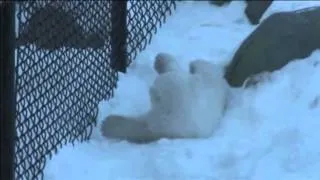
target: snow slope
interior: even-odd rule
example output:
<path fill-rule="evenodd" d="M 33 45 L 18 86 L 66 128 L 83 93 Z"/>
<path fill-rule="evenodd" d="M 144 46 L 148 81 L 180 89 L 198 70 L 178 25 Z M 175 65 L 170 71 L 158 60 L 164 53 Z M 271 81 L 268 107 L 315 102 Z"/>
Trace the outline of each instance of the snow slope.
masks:
<path fill-rule="evenodd" d="M 107 140 L 101 137 L 97 130 L 93 133 L 91 142 L 64 146 L 47 164 L 45 171 L 45 180 L 143 180 L 187 180 L 192 179 L 207 180 L 233 180 L 237 179 L 254 180 L 288 179 L 293 180 L 320 180 L 320 146 L 317 141 L 320 137 L 320 83 L 320 51 L 315 51 L 310 57 L 303 60 L 292 62 L 280 70 L 273 73 L 270 81 L 249 89 L 233 89 L 233 96 L 221 127 L 210 139 L 192 140 L 169 140 L 163 139 L 155 143 L 139 145 L 116 141 Z M 172 53 L 178 58 L 181 66 L 185 69 L 192 59 L 202 57 L 220 64 L 227 64 L 235 50 L 241 42 L 255 27 L 250 25 L 243 13 L 246 4 L 240 1 L 234 1 L 228 6 L 220 8 L 210 5 L 206 2 L 198 2 L 187 1 L 178 3 L 177 11 L 172 15 L 154 37 L 152 42 L 137 58 L 130 68 L 127 74 L 120 74 L 120 81 L 114 97 L 109 101 L 101 102 L 98 122 L 111 113 L 132 114 L 138 114 L 147 110 L 150 105 L 147 92 L 149 86 L 155 76 L 152 66 L 154 56 L 161 51 Z M 275 12 L 298 9 L 320 3 L 316 1 L 275 1 L 263 18 Z"/>

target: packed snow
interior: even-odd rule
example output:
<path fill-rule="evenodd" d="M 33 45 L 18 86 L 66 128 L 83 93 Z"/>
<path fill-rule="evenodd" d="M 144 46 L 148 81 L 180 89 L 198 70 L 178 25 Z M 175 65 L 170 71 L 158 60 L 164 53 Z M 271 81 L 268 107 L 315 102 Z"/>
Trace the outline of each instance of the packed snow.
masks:
<path fill-rule="evenodd" d="M 187 140 L 174 140 L 162 139 L 156 142 L 148 144 L 134 144 L 123 141 L 108 140 L 100 136 L 98 126 L 89 142 L 66 145 L 45 165 L 45 180 L 147 180 L 194 180 L 233 180 L 237 179 L 254 180 L 288 179 L 293 180 L 320 180 L 320 146 L 317 142 L 320 138 L 320 51 L 316 51 L 306 59 L 293 61 L 281 69 L 272 73 L 269 80 L 247 89 L 237 88 L 232 89 L 232 94 L 221 128 L 208 139 Z M 225 7 L 217 7 L 210 5 L 205 1 L 186 1 L 177 3 L 177 10 L 167 20 L 154 37 L 151 44 L 143 51 L 138 56 L 128 70 L 128 74 L 120 74 L 120 79 L 114 97 L 108 101 L 100 102 L 98 123 L 109 114 L 137 115 L 148 110 L 150 106 L 148 94 L 148 88 L 154 79 L 156 74 L 152 67 L 155 55 L 159 52 L 168 52 L 176 56 L 181 66 L 186 69 L 189 62 L 195 58 L 204 58 L 218 64 L 228 64 L 234 52 L 241 42 L 256 26 L 250 25 L 244 14 L 245 3 L 241 1 L 235 1 Z M 263 17 L 264 18 L 275 12 L 294 10 L 320 3 L 316 1 L 274 1 Z"/>

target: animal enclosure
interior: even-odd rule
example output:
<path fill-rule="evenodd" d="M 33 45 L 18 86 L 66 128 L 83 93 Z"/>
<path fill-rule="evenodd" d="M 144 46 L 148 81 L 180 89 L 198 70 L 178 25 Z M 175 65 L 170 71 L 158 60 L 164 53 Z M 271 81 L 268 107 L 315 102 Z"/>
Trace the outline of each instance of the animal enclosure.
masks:
<path fill-rule="evenodd" d="M 126 68 L 135 58 L 140 51 L 144 49 L 151 40 L 152 36 L 176 7 L 175 1 L 20 1 L 7 3 L 1 2 L 1 115 L 1 178 L 21 180 L 43 179 L 43 170 L 48 159 L 60 148 L 67 143 L 81 142 L 87 140 L 96 124 L 96 118 L 98 111 L 98 103 L 113 96 L 113 92 L 117 85 L 118 72 L 126 72 Z M 8 78 L 6 72 L 11 72 L 11 78 Z M 2 150 L 5 145 L 7 150 Z"/>

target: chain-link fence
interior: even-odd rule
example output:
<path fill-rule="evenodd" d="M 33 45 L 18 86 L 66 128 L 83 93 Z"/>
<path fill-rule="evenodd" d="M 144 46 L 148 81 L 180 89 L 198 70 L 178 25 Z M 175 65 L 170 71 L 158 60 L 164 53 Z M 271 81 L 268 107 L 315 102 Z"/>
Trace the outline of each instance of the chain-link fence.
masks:
<path fill-rule="evenodd" d="M 87 140 L 91 136 L 92 129 L 95 125 L 99 102 L 112 96 L 118 79 L 118 71 L 125 72 L 126 68 L 141 50 L 150 42 L 152 34 L 156 32 L 157 26 L 165 21 L 166 16 L 170 15 L 175 7 L 175 1 L 43 1 L 22 1 L 16 3 L 16 30 L 15 75 L 16 101 L 16 130 L 17 134 L 15 148 L 15 179 L 21 180 L 43 179 L 43 170 L 47 159 L 64 144 L 71 142 Z"/>

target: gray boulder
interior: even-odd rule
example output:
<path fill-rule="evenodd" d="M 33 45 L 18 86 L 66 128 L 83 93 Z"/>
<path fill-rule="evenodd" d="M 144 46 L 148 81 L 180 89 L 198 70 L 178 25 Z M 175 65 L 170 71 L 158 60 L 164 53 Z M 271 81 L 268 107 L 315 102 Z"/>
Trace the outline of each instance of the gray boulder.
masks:
<path fill-rule="evenodd" d="M 266 72 L 271 72 L 281 68 L 293 60 L 306 58 L 315 50 L 320 48 L 320 6 L 318 7 L 307 8 L 296 11 L 275 13 L 267 18 L 244 40 L 235 54 L 231 62 L 226 69 L 225 77 L 230 85 L 234 87 L 242 86 L 245 80 L 249 77 Z"/>

